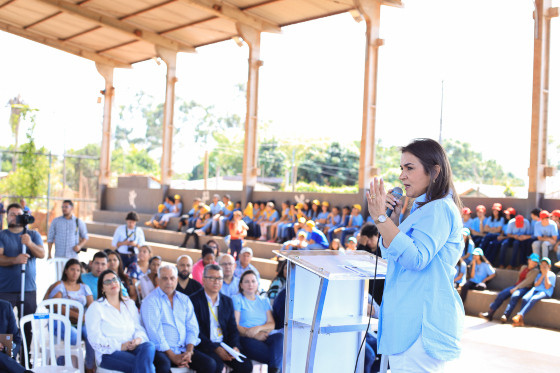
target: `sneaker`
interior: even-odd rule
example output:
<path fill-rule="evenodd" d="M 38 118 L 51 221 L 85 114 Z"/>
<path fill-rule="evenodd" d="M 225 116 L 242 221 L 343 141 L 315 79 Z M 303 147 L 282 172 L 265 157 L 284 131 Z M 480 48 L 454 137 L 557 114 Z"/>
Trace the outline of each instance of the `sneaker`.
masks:
<path fill-rule="evenodd" d="M 505 314 L 501 316 L 500 320 L 502 324 L 503 324 L 507 323 L 508 319 L 508 318 Z"/>
<path fill-rule="evenodd" d="M 479 317 L 487 319 L 488 321 L 492 321 L 493 313 L 494 312 L 480 312 L 478 315 Z"/>
<path fill-rule="evenodd" d="M 523 316 L 520 314 L 518 314 L 512 318 L 513 323 L 512 326 L 517 327 L 523 327 L 524 325 Z"/>

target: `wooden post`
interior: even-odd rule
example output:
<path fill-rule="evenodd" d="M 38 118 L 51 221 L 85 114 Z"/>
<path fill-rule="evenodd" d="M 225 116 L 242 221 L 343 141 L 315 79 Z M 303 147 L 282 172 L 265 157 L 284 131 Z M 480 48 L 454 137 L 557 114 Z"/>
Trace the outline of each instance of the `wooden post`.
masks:
<path fill-rule="evenodd" d="M 531 131 L 530 164 L 528 172 L 529 179 L 528 198 L 528 209 L 538 206 L 545 192 L 546 183 L 545 183 L 547 168 L 547 137 L 548 115 L 549 80 L 550 44 L 550 21 L 552 17 L 558 16 L 558 8 L 551 8 L 551 0 L 535 0 L 535 9 L 533 15 L 535 24 L 534 33 L 534 48 L 532 104 Z"/>
<path fill-rule="evenodd" d="M 257 137 L 258 115 L 258 95 L 259 69 L 262 65 L 260 58 L 260 31 L 249 26 L 237 23 L 237 28 L 240 35 L 249 47 L 248 74 L 247 90 L 246 97 L 247 105 L 245 127 L 244 156 L 243 165 L 243 184 L 242 205 L 245 206 L 248 202 L 252 200 L 252 194 L 257 181 Z"/>
<path fill-rule="evenodd" d="M 375 166 L 375 125 L 376 118 L 377 84 L 378 60 L 379 47 L 384 43 L 379 37 L 381 0 L 355 0 L 356 5 L 363 17 L 366 23 L 366 48 L 365 61 L 364 84 L 363 113 L 359 176 L 359 192 L 364 196 L 372 177 L 378 173 L 378 171 Z"/>
<path fill-rule="evenodd" d="M 112 107 L 114 96 L 113 77 L 114 67 L 100 63 L 96 63 L 96 68 L 105 81 L 105 89 L 101 92 L 104 97 L 104 106 L 102 130 L 101 152 L 100 155 L 98 197 L 97 208 L 102 210 L 105 191 L 110 181 L 111 139 L 111 129 Z"/>
<path fill-rule="evenodd" d="M 164 107 L 163 120 L 162 148 L 161 167 L 161 184 L 164 189 L 169 187 L 171 179 L 173 173 L 172 168 L 172 152 L 174 125 L 173 122 L 174 118 L 175 84 L 177 82 L 176 73 L 176 61 L 177 53 L 176 51 L 157 46 L 156 51 L 158 55 L 167 65 L 166 88 L 166 94 Z"/>

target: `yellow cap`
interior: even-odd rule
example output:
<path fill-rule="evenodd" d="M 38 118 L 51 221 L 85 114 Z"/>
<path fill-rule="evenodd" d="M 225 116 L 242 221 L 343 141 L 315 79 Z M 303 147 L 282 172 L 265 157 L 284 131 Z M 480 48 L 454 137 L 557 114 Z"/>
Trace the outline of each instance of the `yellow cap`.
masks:
<path fill-rule="evenodd" d="M 312 201 L 312 203 L 318 206 L 320 205 L 320 201 L 316 199 Z"/>
<path fill-rule="evenodd" d="M 323 201 L 322 204 L 323 206 L 327 206 L 328 207 L 330 205 L 328 201 Z"/>
<path fill-rule="evenodd" d="M 180 200 L 181 199 L 180 195 L 176 194 L 174 197 L 175 200 Z"/>
<path fill-rule="evenodd" d="M 297 208 L 295 209 L 302 209 L 303 207 L 303 203 L 299 202 L 300 203 L 297 203 L 295 207 Z"/>
<path fill-rule="evenodd" d="M 304 217 L 300 217 L 298 220 L 299 223 L 301 224 L 305 224 L 306 222 L 306 218 Z"/>
<path fill-rule="evenodd" d="M 356 208 L 359 212 L 360 211 L 362 210 L 362 206 L 360 204 L 356 204 L 352 206 L 354 207 L 352 208 Z"/>
<path fill-rule="evenodd" d="M 307 226 L 312 228 L 315 227 L 315 222 L 311 220 L 307 221 L 306 224 Z"/>
<path fill-rule="evenodd" d="M 299 231 L 298 234 L 298 236 L 307 236 L 307 233 L 304 231 Z"/>
<path fill-rule="evenodd" d="M 160 213 L 164 210 L 165 206 L 164 204 L 159 204 L 158 207 L 158 212 Z"/>

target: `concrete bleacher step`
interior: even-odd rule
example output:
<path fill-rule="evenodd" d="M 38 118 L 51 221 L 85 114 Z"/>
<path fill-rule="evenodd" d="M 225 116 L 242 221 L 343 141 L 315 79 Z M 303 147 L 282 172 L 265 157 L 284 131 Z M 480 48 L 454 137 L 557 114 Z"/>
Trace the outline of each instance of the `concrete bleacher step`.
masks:
<path fill-rule="evenodd" d="M 473 290 L 469 291 L 464 308 L 467 315 L 477 316 L 479 312 L 487 312 L 490 304 L 495 300 L 496 296 L 501 290 L 514 285 L 517 281 L 519 272 L 516 270 L 496 269 L 496 277 L 488 283 L 488 290 L 483 291 Z M 557 279 L 552 298 L 542 300 L 534 306 L 524 319 L 526 324 L 536 326 L 555 329 L 560 329 L 560 289 L 560 279 Z M 502 305 L 495 314 L 494 320 L 499 320 L 509 301 L 508 298 Z M 520 309 L 521 299 L 510 317 L 514 316 Z"/>
<path fill-rule="evenodd" d="M 193 248 L 179 248 L 175 245 L 171 245 L 160 243 L 147 241 L 147 244 L 152 248 L 153 254 L 161 256 L 164 261 L 175 262 L 178 257 L 185 254 L 190 256 L 196 262 L 200 257 L 201 251 Z M 258 270 L 262 278 L 270 280 L 276 276 L 277 261 L 254 256 L 252 262 L 252 263 Z M 89 239 L 86 245 L 90 248 L 102 250 L 111 247 L 112 236 L 93 233 L 88 233 Z"/>
<path fill-rule="evenodd" d="M 94 210 L 93 215 L 93 221 L 97 222 L 101 222 L 119 224 L 124 224 L 127 213 L 117 211 L 101 210 Z M 142 213 L 138 213 L 139 220 L 138 223 L 139 226 L 144 227 L 145 225 L 144 223 L 148 221 L 152 218 L 153 214 Z M 167 230 L 177 231 L 178 225 L 180 218 L 171 218 L 168 224 Z"/>
<path fill-rule="evenodd" d="M 142 227 L 146 241 L 178 246 L 182 244 L 185 237 L 185 233 L 168 230 L 158 229 L 146 227 Z M 281 244 L 270 243 L 261 241 L 246 240 L 244 245 L 251 248 L 255 257 L 266 259 L 270 259 L 276 256 L 272 250 L 280 250 Z M 111 223 L 95 221 L 86 223 L 88 232 L 101 235 L 112 237 L 116 228 L 123 223 Z M 221 251 L 226 251 L 226 244 L 223 237 L 215 236 L 202 236 L 199 238 L 201 246 L 209 240 L 214 239 L 220 247 Z M 194 249 L 194 238 L 191 238 L 186 246 Z"/>

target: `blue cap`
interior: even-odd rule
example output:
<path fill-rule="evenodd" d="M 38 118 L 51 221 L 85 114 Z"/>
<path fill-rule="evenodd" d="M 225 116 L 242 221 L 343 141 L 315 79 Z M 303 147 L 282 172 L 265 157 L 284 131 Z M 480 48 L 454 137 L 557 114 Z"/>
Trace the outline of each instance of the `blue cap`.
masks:
<path fill-rule="evenodd" d="M 538 254 L 534 253 L 532 253 L 528 258 L 528 259 L 533 261 L 537 263 L 541 262 L 540 261 L 540 258 Z"/>
<path fill-rule="evenodd" d="M 548 257 L 544 257 L 541 259 L 541 263 L 543 261 L 547 262 L 550 267 L 551 265 L 551 261 Z"/>
<path fill-rule="evenodd" d="M 472 255 L 478 255 L 483 256 L 484 254 L 482 249 L 480 248 L 475 248 L 473 251 Z"/>
<path fill-rule="evenodd" d="M 471 232 L 469 228 L 464 227 L 462 230 L 462 234 L 465 236 L 467 236 L 471 234 Z"/>

